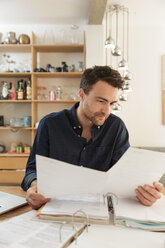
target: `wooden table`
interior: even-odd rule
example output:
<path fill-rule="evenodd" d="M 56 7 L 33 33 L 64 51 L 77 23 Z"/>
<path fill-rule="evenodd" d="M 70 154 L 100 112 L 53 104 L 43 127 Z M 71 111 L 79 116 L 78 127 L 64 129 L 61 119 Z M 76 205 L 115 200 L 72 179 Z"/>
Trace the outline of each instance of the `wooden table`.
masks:
<path fill-rule="evenodd" d="M 31 207 L 28 205 L 26 205 L 10 211 L 4 214 L 0 215 L 0 222 L 8 219 L 15 216 L 22 214 L 31 210 Z M 22 190 L 20 186 L 0 186 L 0 191 L 13 194 L 16 195 L 24 197 L 26 196 L 26 192 Z"/>

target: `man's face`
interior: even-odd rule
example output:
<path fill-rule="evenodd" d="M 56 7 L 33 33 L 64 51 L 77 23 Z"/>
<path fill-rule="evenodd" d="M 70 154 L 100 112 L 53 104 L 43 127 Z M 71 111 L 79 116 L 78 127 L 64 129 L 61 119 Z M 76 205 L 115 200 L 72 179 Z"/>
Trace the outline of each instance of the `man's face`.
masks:
<path fill-rule="evenodd" d="M 117 102 L 118 98 L 118 92 L 119 92 L 118 88 L 116 88 L 101 80 L 94 84 L 88 94 L 85 94 L 83 89 L 80 89 L 79 93 L 81 101 L 82 107 L 82 113 L 85 118 L 90 121 L 95 125 L 103 125 L 106 119 L 107 119 L 111 112 L 113 107 L 113 104 Z"/>

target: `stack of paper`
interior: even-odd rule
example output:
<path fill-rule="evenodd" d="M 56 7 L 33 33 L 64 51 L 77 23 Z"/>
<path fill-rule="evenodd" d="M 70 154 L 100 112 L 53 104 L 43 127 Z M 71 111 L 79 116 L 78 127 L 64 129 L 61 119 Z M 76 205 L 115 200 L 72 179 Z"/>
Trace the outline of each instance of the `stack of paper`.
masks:
<path fill-rule="evenodd" d="M 72 220 L 75 222 L 86 222 L 91 224 L 96 223 L 105 224 L 109 224 L 109 218 L 110 218 L 107 205 L 107 201 L 102 198 L 104 197 L 95 196 L 95 197 L 87 195 L 89 196 L 87 197 L 77 197 L 65 199 L 54 199 L 48 203 L 38 211 L 38 216 L 42 219 L 50 219 L 58 221 L 67 221 L 71 222 Z"/>
<path fill-rule="evenodd" d="M 115 224 L 119 224 L 125 225 L 128 227 L 134 227 L 154 231 L 160 231 L 165 230 L 165 209 L 164 211 L 165 205 L 165 196 L 161 196 L 163 197 L 155 203 L 152 207 L 144 206 L 141 204 L 139 204 L 138 200 L 134 197 L 124 198 L 126 197 L 119 197 L 117 203 L 116 199 L 113 200 L 114 216 L 114 220 Z"/>

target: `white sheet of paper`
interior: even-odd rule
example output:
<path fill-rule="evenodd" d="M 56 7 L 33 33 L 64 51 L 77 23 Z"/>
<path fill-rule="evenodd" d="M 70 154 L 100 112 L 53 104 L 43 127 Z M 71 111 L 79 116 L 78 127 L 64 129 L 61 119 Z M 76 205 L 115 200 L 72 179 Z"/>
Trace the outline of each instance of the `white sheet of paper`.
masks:
<path fill-rule="evenodd" d="M 61 233 L 62 239 L 60 243 L 59 234 L 59 230 L 62 223 L 49 222 L 32 220 L 32 217 L 36 216 L 36 211 L 34 210 L 29 212 L 0 223 L 0 248 L 32 248 L 36 247 L 49 248 L 60 248 L 75 232 L 71 225 L 67 224 L 63 226 Z M 77 225 L 78 229 L 82 226 L 81 224 Z"/>
<path fill-rule="evenodd" d="M 108 175 L 107 173 L 78 166 L 69 164 L 64 162 L 42 156 L 36 155 L 37 173 L 37 180 L 38 192 L 44 195 L 44 196 L 54 198 L 60 196 L 70 195 L 91 194 L 98 194 L 102 192 L 103 186 Z"/>
<path fill-rule="evenodd" d="M 138 200 L 134 197 L 130 197 L 128 198 L 124 197 L 118 198 L 118 204 L 115 204 L 115 215 L 121 217 L 119 218 L 133 219 L 143 222 L 143 221 L 154 222 L 158 223 L 165 222 L 165 196 L 163 196 L 151 207 L 145 206 L 141 204 L 139 204 Z"/>
<path fill-rule="evenodd" d="M 88 234 L 87 232 L 83 232 L 79 237 L 76 245 L 74 241 L 69 247 L 70 248 L 103 248 L 156 248 L 164 248 L 165 240 L 165 234 L 163 233 L 156 233 L 146 231 L 129 229 L 127 228 L 108 225 L 101 226 L 97 225 L 98 226 L 90 226 L 89 229 Z"/>
<path fill-rule="evenodd" d="M 107 172 L 108 176 L 105 185 L 104 192 L 109 191 L 114 193 L 119 196 L 128 197 L 135 195 L 134 191 L 137 186 L 141 185 L 148 184 L 152 185 L 153 181 L 158 181 L 165 172 L 165 153 L 152 151 L 141 149 L 133 148 L 129 148 L 119 161 Z"/>
<path fill-rule="evenodd" d="M 63 200 L 53 199 L 53 200 L 47 203 L 41 211 L 42 214 L 59 215 L 68 215 L 72 216 L 76 211 L 81 209 L 83 212 L 87 214 L 90 218 L 109 219 L 109 216 L 107 208 L 107 204 L 105 204 L 102 202 L 90 201 L 92 202 L 84 201 L 77 201 Z M 77 213 L 76 216 L 82 216 L 82 213 Z"/>
<path fill-rule="evenodd" d="M 127 197 L 135 195 L 134 190 L 138 185 L 147 183 L 152 185 L 152 182 L 156 180 L 158 181 L 164 172 L 165 170 L 165 153 L 156 152 L 133 148 L 129 148 L 119 161 L 107 172 L 103 172 L 69 164 L 64 162 L 37 155 L 36 157 L 37 165 L 38 191 L 40 193 L 47 197 L 54 198 L 63 195 L 97 194 L 102 193 L 112 192 L 120 196 L 125 196 Z"/>

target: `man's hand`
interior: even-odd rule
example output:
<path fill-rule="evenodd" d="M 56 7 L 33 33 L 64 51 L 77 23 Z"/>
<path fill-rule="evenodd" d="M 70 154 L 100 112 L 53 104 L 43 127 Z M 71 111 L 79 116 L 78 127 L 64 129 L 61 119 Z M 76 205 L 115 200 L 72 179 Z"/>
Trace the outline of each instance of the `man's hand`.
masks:
<path fill-rule="evenodd" d="M 155 182 L 154 181 L 153 186 L 147 185 L 147 184 L 143 186 L 138 186 L 135 190 L 137 199 L 144 205 L 147 206 L 152 206 L 157 200 L 161 198 L 161 193 L 163 190 L 163 185 L 161 183 Z"/>
<path fill-rule="evenodd" d="M 37 180 L 33 181 L 30 187 L 27 191 L 26 199 L 28 203 L 33 209 L 37 209 L 42 205 L 47 202 L 50 201 L 50 198 L 46 198 L 42 195 L 37 193 Z"/>

